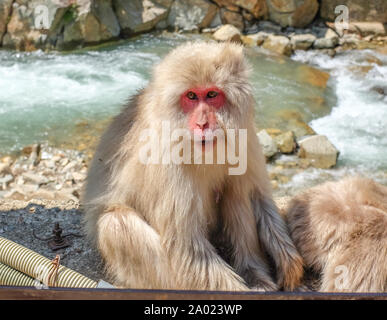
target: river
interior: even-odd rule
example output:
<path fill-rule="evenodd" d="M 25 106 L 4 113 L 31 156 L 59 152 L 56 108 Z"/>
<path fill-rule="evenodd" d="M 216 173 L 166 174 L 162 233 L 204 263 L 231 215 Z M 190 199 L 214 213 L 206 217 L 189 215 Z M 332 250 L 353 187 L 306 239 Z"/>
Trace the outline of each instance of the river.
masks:
<path fill-rule="evenodd" d="M 83 134 L 99 136 L 107 119 L 116 114 L 128 97 L 147 84 L 152 66 L 174 47 L 183 42 L 202 37 L 198 35 L 148 34 L 119 44 L 107 45 L 91 50 L 82 50 L 70 53 L 44 53 L 39 51 L 30 53 L 0 51 L 0 155 L 14 152 L 31 143 L 42 142 L 59 145 L 65 142 L 71 147 L 71 140 L 77 145 L 76 135 Z M 387 183 L 387 56 L 371 51 L 351 51 L 331 58 L 326 55 L 300 51 L 291 58 L 275 57 L 259 49 L 249 48 L 247 55 L 252 68 L 251 79 L 257 104 L 256 121 L 259 128 L 273 127 L 290 130 L 288 116 L 295 114 L 310 125 L 317 133 L 326 135 L 340 151 L 339 163 L 335 170 L 322 170 L 310 169 L 296 175 L 284 188 L 289 190 L 297 186 L 312 185 L 314 181 L 326 179 L 326 174 L 333 178 L 360 172 L 373 177 L 383 183 Z M 330 73 L 330 78 L 324 86 L 309 81 L 303 70 L 305 64 Z"/>

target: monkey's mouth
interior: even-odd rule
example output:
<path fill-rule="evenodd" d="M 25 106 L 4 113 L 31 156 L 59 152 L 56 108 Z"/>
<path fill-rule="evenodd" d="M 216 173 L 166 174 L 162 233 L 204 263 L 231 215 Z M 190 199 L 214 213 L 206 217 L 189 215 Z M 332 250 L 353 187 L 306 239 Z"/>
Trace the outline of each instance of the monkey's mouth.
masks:
<path fill-rule="evenodd" d="M 197 141 L 198 144 L 202 144 L 201 145 L 203 148 L 208 145 L 214 145 L 212 146 L 216 145 L 217 139 L 217 137 L 207 137 L 203 136 L 200 141 Z"/>

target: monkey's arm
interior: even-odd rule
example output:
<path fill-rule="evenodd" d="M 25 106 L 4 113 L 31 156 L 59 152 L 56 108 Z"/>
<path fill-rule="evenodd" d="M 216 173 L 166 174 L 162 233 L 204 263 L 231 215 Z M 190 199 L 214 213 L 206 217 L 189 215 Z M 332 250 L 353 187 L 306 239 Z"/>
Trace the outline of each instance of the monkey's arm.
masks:
<path fill-rule="evenodd" d="M 263 196 L 257 192 L 252 199 L 254 213 L 257 220 L 258 235 L 260 240 L 267 252 L 273 259 L 276 266 L 277 280 L 278 284 L 286 290 L 292 290 L 296 288 L 300 285 L 303 272 L 303 261 L 291 239 L 289 233 L 286 223 L 279 214 L 276 206 L 273 200 L 269 197 Z"/>

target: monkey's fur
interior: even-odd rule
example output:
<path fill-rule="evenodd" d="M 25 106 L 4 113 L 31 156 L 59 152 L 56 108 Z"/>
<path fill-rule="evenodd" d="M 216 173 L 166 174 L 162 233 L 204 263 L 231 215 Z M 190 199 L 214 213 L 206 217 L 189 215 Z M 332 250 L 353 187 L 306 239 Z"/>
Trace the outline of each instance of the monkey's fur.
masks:
<path fill-rule="evenodd" d="M 115 284 L 122 287 L 222 290 L 246 290 L 250 288 L 268 290 L 283 288 L 290 290 L 298 286 L 303 272 L 302 260 L 291 240 L 286 225 L 280 216 L 272 199 L 270 185 L 265 167 L 265 160 L 258 141 L 254 124 L 254 102 L 247 77 L 248 73 L 242 46 L 230 43 L 214 43 L 196 42 L 183 45 L 174 50 L 155 68 L 150 83 L 115 119 L 103 136 L 95 155 L 89 172 L 84 200 L 86 230 L 98 247 Z M 137 156 L 142 144 L 139 140 L 141 129 L 155 128 L 160 132 L 161 120 L 169 120 L 177 128 L 186 128 L 186 120 L 179 107 L 179 97 L 188 87 L 214 85 L 224 91 L 227 99 L 225 107 L 217 116 L 222 128 L 247 129 L 248 145 L 247 171 L 244 175 L 228 176 L 228 165 L 149 165 L 140 164 Z M 272 276 L 267 259 L 267 254 L 275 264 L 275 281 Z M 215 190 L 220 190 L 222 195 L 219 205 L 215 200 Z"/>
<path fill-rule="evenodd" d="M 292 200 L 287 210 L 287 215 L 292 237 L 304 260 L 306 266 L 312 268 L 317 274 L 321 274 L 321 286 L 316 290 L 327 292 L 338 292 L 342 291 L 355 292 L 387 292 L 387 188 L 369 179 L 356 177 L 344 179 L 338 182 L 329 182 L 310 189 Z"/>

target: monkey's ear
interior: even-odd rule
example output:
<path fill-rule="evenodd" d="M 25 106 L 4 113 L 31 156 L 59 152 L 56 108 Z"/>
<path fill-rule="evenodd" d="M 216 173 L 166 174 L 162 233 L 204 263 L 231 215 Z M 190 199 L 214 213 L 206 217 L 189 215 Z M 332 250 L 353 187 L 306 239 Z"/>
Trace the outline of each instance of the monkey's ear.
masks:
<path fill-rule="evenodd" d="M 249 69 L 245 59 L 244 50 L 243 46 L 233 42 L 223 42 L 224 47 L 221 53 L 215 63 L 215 66 L 218 68 L 224 67 L 231 76 L 243 77 L 247 77 Z"/>

